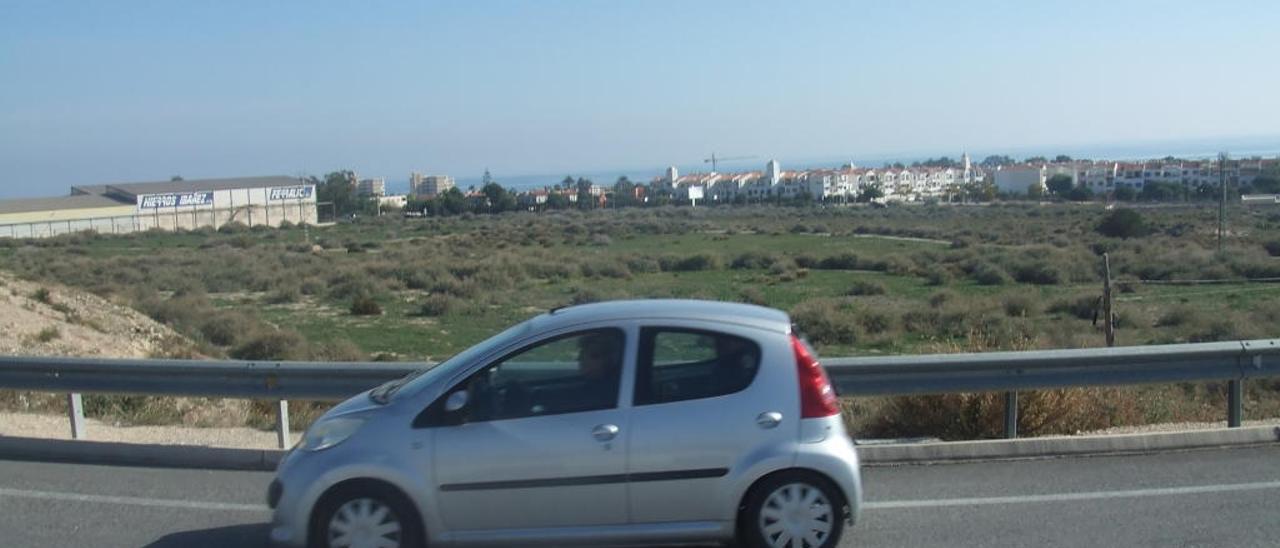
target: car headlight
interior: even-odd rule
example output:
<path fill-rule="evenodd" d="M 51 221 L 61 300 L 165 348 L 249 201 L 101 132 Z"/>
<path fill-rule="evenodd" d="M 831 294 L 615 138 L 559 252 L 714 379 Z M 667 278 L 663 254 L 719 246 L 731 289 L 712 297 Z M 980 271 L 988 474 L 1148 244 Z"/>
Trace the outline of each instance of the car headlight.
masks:
<path fill-rule="evenodd" d="M 318 451 L 332 447 L 339 444 L 354 434 L 366 420 L 359 418 L 336 418 L 322 421 L 312 426 L 305 434 L 301 444 L 301 449 L 309 451 Z"/>

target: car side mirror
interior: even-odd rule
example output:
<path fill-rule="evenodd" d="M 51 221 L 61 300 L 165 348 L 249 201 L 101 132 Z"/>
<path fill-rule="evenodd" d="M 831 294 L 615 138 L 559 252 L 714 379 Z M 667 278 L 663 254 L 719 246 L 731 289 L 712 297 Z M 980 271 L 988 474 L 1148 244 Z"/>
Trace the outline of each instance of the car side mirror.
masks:
<path fill-rule="evenodd" d="M 464 408 L 467 404 L 469 399 L 469 395 L 467 390 L 459 390 L 449 395 L 445 403 L 444 410 L 449 413 L 454 413 Z"/>

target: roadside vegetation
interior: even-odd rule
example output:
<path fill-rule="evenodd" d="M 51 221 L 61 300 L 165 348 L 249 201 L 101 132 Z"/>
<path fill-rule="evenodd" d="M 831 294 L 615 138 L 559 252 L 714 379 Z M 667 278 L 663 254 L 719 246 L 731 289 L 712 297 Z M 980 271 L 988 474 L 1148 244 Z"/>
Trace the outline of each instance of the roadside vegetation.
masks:
<path fill-rule="evenodd" d="M 1224 252 L 1216 253 L 1216 207 L 1164 206 L 1105 211 L 1100 204 L 1010 204 L 984 206 L 659 208 L 452 216 L 414 219 L 368 218 L 335 226 L 263 230 L 232 226 L 221 230 L 112 236 L 84 234 L 32 241 L 0 240 L 0 267 L 24 277 L 78 287 L 135 308 L 191 338 L 200 355 L 249 359 L 359 360 L 364 359 L 441 360 L 507 326 L 556 306 L 620 298 L 681 297 L 747 302 L 786 309 L 823 355 L 830 356 L 1103 346 L 1098 304 L 1102 283 L 1102 253 L 1109 255 L 1116 292 L 1117 344 L 1134 345 L 1280 336 L 1280 285 L 1247 281 L 1280 277 L 1280 212 L 1231 208 Z M 1218 419 L 1220 387 L 1063 391 L 1027 396 L 1028 418 L 1045 409 L 1043 425 L 1028 432 L 1056 433 L 1154 420 Z M 860 432 L 881 435 L 992 435 L 1001 408 L 977 395 L 850 403 L 851 419 Z M 1249 414 L 1276 413 L 1275 386 L 1257 386 Z"/>

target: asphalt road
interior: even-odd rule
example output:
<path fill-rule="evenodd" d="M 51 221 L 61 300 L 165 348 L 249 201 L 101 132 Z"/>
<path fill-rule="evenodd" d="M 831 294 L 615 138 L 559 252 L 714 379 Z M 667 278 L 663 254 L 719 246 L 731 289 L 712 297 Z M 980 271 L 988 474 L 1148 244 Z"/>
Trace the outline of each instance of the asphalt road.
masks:
<path fill-rule="evenodd" d="M 867 503 L 860 522 L 841 546 L 1280 546 L 1280 446 L 1261 447 L 1125 456 L 922 466 L 885 467 L 864 469 Z M 4 546 L 197 547 L 263 546 L 269 515 L 261 500 L 270 473 L 144 468 L 0 461 L 0 536 Z"/>

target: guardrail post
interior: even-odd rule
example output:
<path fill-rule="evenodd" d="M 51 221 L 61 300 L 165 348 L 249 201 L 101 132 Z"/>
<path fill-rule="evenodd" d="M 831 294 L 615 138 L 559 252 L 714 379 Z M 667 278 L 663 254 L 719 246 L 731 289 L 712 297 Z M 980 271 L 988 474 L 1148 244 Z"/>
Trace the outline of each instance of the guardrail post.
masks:
<path fill-rule="evenodd" d="M 1243 413 L 1243 379 L 1230 380 L 1228 384 L 1228 427 L 1236 428 L 1241 426 Z"/>
<path fill-rule="evenodd" d="M 73 439 L 85 439 L 86 437 L 82 395 L 78 393 L 71 393 L 67 395 L 69 419 L 70 417 L 71 433 Z"/>
<path fill-rule="evenodd" d="M 1013 439 L 1017 437 L 1017 427 L 1018 411 L 1017 409 L 1018 395 L 1016 391 L 1007 391 L 1004 396 L 1005 406 L 1005 416 L 1004 437 L 1007 439 Z"/>
<path fill-rule="evenodd" d="M 279 449 L 289 449 L 291 440 L 289 423 L 288 408 L 288 400 L 279 400 L 277 403 L 277 422 L 276 427 Z"/>

